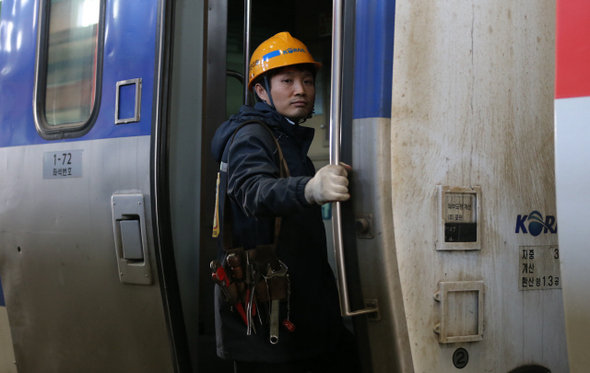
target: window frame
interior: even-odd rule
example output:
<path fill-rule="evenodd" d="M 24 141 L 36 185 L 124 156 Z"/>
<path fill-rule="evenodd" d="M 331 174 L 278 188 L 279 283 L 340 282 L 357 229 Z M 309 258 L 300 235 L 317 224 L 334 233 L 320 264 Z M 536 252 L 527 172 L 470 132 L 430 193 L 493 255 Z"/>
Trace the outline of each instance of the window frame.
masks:
<path fill-rule="evenodd" d="M 99 19 L 97 27 L 96 70 L 94 85 L 94 102 L 89 116 L 87 120 L 83 122 L 51 125 L 47 122 L 46 115 L 46 98 L 48 67 L 48 61 L 50 14 L 50 0 L 41 0 L 39 4 L 37 42 L 36 51 L 33 111 L 35 124 L 37 131 L 41 137 L 47 140 L 58 140 L 66 138 L 73 138 L 80 137 L 88 133 L 95 123 L 99 113 L 102 89 L 103 71 L 105 28 L 106 0 L 99 0 Z"/>

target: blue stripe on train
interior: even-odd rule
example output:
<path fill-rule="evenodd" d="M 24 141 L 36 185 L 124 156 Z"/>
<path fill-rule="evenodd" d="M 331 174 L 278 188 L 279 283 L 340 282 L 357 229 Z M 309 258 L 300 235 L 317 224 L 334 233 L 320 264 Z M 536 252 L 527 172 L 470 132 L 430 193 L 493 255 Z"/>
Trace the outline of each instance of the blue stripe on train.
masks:
<path fill-rule="evenodd" d="M 104 65 L 102 79 L 102 96 L 100 101 L 101 109 L 98 117 L 90 132 L 82 137 L 66 140 L 46 141 L 36 131 L 33 114 L 33 91 L 35 79 L 35 63 L 38 21 L 36 1 L 22 2 L 15 0 L 4 0 L 2 6 L 4 10 L 19 6 L 18 17 L 11 16 L 11 12 L 2 12 L 0 40 L 0 147 L 4 147 L 61 142 L 147 135 L 151 133 L 154 64 L 155 60 L 157 8 L 144 3 L 140 4 L 132 1 L 109 2 L 106 11 L 106 31 L 104 51 Z M 142 78 L 141 122 L 115 125 L 114 118 L 116 82 L 136 78 Z M 134 18 L 146 20 L 140 27 L 127 21 Z"/>
<path fill-rule="evenodd" d="M 356 9 L 355 52 L 355 73 L 354 104 L 353 115 L 354 119 L 381 117 L 386 118 L 391 118 L 392 84 L 393 54 L 394 42 L 395 1 L 389 0 L 357 0 Z"/>

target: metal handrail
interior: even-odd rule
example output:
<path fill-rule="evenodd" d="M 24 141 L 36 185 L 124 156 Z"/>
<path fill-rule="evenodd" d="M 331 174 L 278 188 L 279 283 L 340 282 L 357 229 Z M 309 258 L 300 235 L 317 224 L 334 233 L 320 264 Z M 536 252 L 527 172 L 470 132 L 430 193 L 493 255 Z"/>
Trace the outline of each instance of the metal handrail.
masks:
<path fill-rule="evenodd" d="M 244 59 L 244 103 L 246 106 L 249 102 L 248 96 L 249 94 L 248 86 L 249 78 L 249 59 L 250 53 L 251 31 L 251 11 L 252 7 L 251 0 L 245 0 L 244 3 L 244 43 L 243 47 Z"/>
<path fill-rule="evenodd" d="M 336 165 L 340 164 L 341 119 L 342 73 L 342 35 L 343 1 L 339 0 L 333 0 L 333 7 L 332 49 L 331 94 L 330 121 L 330 164 Z M 341 218 L 341 206 L 340 202 L 333 202 L 333 213 L 332 217 L 333 223 L 334 249 L 337 271 L 337 280 L 339 292 L 341 312 L 342 316 L 353 316 L 377 312 L 376 308 L 367 308 L 355 311 L 350 311 L 350 298 L 349 298 L 344 254 L 343 249 L 343 240 Z"/>

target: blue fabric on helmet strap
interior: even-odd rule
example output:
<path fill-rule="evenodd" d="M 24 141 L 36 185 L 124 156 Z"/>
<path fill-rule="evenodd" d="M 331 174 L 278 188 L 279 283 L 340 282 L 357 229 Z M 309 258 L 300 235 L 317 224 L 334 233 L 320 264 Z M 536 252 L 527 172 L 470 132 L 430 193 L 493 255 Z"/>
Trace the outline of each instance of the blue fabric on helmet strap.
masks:
<path fill-rule="evenodd" d="M 270 91 L 270 87 L 267 74 L 265 74 L 264 77 L 264 81 L 265 87 L 264 87 L 267 93 L 270 103 L 269 105 L 274 109 L 276 110 Z"/>

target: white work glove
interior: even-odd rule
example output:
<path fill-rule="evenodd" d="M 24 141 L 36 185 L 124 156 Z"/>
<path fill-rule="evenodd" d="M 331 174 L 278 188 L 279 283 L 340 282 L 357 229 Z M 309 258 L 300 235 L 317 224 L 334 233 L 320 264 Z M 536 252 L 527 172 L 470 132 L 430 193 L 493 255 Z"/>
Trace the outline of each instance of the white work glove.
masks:
<path fill-rule="evenodd" d="M 321 205 L 327 202 L 340 201 L 346 201 L 351 197 L 348 193 L 348 174 L 345 167 L 341 165 L 327 165 L 319 170 L 313 178 L 306 184 L 304 192 L 306 200 L 311 204 L 315 203 Z"/>

